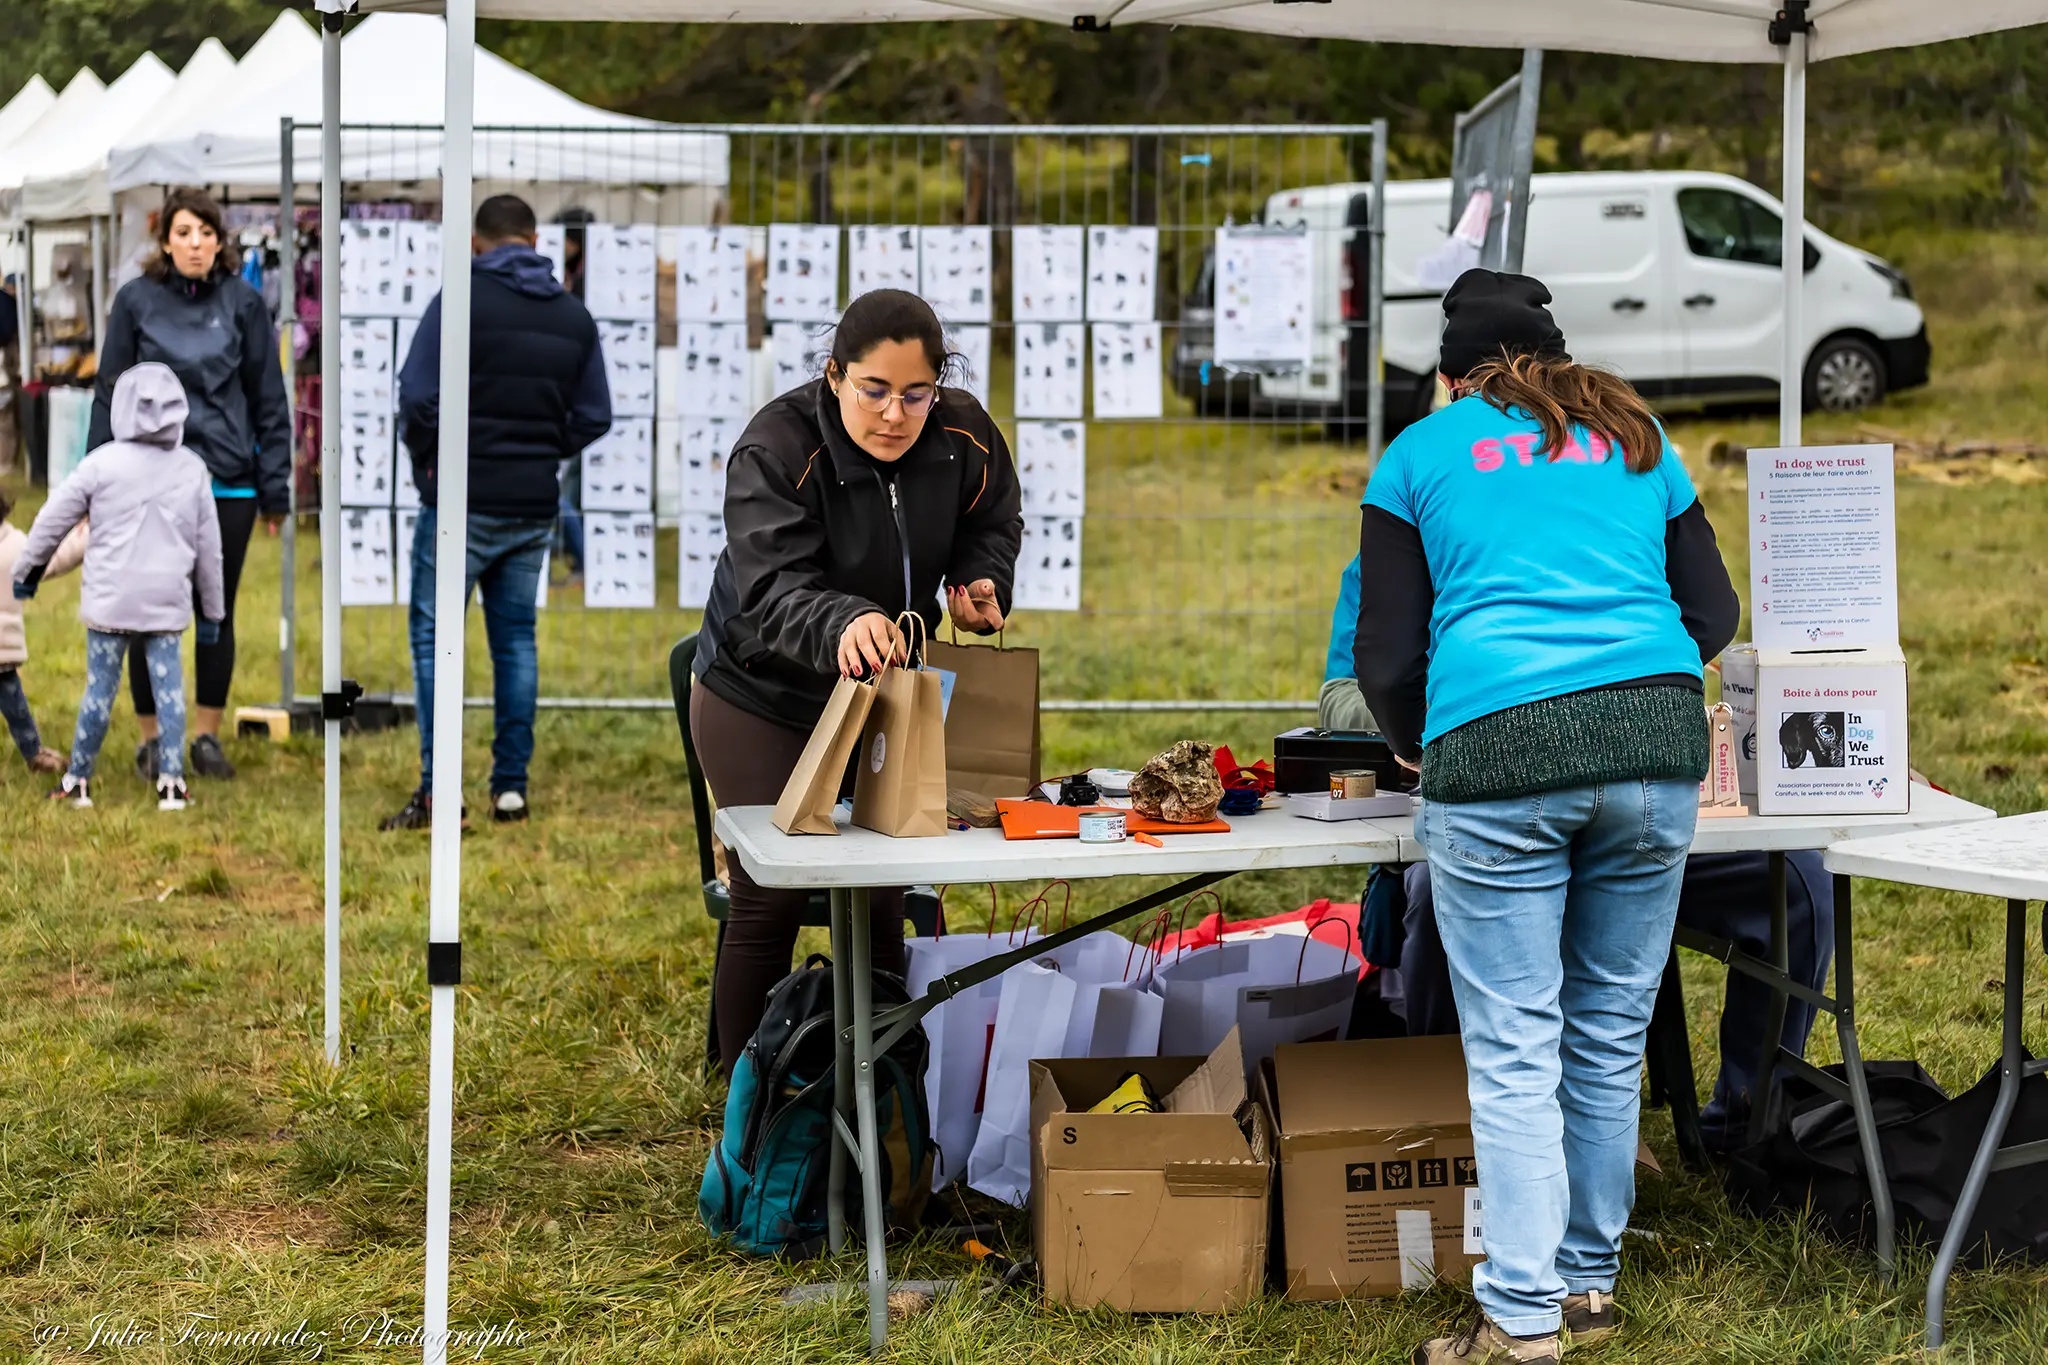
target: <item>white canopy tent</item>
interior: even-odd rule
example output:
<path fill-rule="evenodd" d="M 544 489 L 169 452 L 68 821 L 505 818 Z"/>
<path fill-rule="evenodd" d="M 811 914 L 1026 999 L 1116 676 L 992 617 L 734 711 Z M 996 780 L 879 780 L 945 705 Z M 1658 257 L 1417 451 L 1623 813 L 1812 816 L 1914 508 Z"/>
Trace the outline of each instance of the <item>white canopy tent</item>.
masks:
<path fill-rule="evenodd" d="M 0 109 L 0 158 L 4 158 L 7 147 L 37 122 L 56 101 L 56 94 L 40 74 L 34 74 Z"/>
<path fill-rule="evenodd" d="M 327 22 L 327 74 L 332 84 L 341 81 L 340 12 L 411 10 L 446 12 L 446 128 L 451 136 L 444 218 L 456 222 L 470 213 L 470 188 L 465 148 L 475 113 L 474 86 L 484 58 L 473 45 L 477 15 L 500 18 L 730 23 L 734 21 L 801 23 L 1034 19 L 1082 30 L 1146 23 L 1210 26 L 1299 37 L 1589 51 L 1680 60 L 1778 63 L 1783 67 L 1783 262 L 1803 259 L 1806 67 L 1809 61 L 1933 42 L 2048 21 L 2048 0 L 1978 0 L 1966 6 L 1905 0 L 1462 0 L 1455 5 L 1396 0 L 1336 0 L 1306 4 L 1272 0 L 769 0 L 744 6 L 702 0 L 314 0 Z M 455 990 L 460 978 L 462 687 L 443 684 L 436 692 L 428 973 L 431 994 L 425 1318 L 427 1365 L 445 1358 Z M 445 326 L 442 355 L 441 485 L 435 562 L 466 563 L 469 317 L 466 242 L 444 233 Z M 1783 291 L 1780 444 L 1799 445 L 1803 370 L 1800 274 L 1787 269 Z M 464 660 L 464 582 L 450 573 L 436 579 L 437 676 L 460 679 Z M 867 1199 L 871 1345 L 878 1348 L 886 1335 L 886 1265 L 873 1186 Z M 338 805 L 329 804 L 329 895 L 338 882 Z M 328 725 L 330 803 L 338 802 L 338 724 Z M 324 214 L 338 212 L 337 164 L 326 166 Z M 328 642 L 336 639 L 339 612 L 338 585 L 329 587 Z M 339 688 L 339 661 L 329 644 L 327 691 Z M 322 281 L 329 307 L 338 295 L 338 278 L 330 268 Z M 322 366 L 338 365 L 338 340 Z"/>
<path fill-rule="evenodd" d="M 163 96 L 124 126 L 100 129 L 109 136 L 90 145 L 81 140 L 67 150 L 77 155 L 60 165 L 46 164 L 25 174 L 20 191 L 19 217 L 34 222 L 74 220 L 111 214 L 113 207 L 106 174 L 108 152 L 113 143 L 184 117 L 208 99 L 218 99 L 218 91 L 231 79 L 236 63 L 225 47 L 212 37 L 203 42 Z"/>
<path fill-rule="evenodd" d="M 497 130 L 477 137 L 472 155 L 476 178 L 491 182 L 572 181 L 597 183 L 725 186 L 728 142 L 722 137 L 678 130 L 583 103 L 505 60 L 481 51 L 476 54 L 475 124 Z M 384 15 L 354 25 L 343 40 L 342 124 L 376 126 L 376 133 L 344 137 L 341 175 L 350 183 L 431 180 L 441 177 L 446 26 L 437 15 Z M 108 180 L 115 191 L 144 185 L 181 184 L 276 188 L 282 172 L 279 127 L 285 117 L 306 128 L 294 157 L 314 158 L 322 115 L 319 55 L 309 36 L 305 55 L 279 79 L 237 101 L 215 102 L 179 123 L 113 148 Z M 307 33 L 295 16 L 286 19 Z"/>
<path fill-rule="evenodd" d="M 175 73 L 151 52 L 146 52 L 92 101 L 66 105 L 78 78 L 25 137 L 10 148 L 0 162 L 0 221 L 22 221 L 22 190 L 27 179 L 62 172 L 91 157 L 166 96 L 176 83 Z"/>

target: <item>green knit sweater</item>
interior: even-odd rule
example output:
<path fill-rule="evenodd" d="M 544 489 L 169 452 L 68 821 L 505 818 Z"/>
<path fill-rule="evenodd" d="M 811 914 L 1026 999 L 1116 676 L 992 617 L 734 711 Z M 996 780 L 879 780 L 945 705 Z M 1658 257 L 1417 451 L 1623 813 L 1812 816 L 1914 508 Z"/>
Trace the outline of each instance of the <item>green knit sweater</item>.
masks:
<path fill-rule="evenodd" d="M 1637 779 L 1703 780 L 1709 768 L 1708 736 L 1701 691 L 1678 685 L 1657 685 L 1585 691 L 1517 706 L 1479 718 L 1436 738 L 1424 750 L 1420 791 L 1429 801 L 1466 802 L 1506 798 L 1541 791 Z"/>

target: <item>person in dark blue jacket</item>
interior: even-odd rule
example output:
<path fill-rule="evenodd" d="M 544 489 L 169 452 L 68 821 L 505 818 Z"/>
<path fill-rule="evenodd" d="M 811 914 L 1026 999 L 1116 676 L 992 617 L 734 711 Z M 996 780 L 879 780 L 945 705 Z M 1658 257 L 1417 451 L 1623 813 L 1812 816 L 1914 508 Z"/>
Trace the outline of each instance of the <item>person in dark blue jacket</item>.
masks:
<path fill-rule="evenodd" d="M 183 443 L 208 465 L 222 538 L 226 618 L 220 622 L 217 642 L 195 646 L 196 698 L 190 717 L 190 771 L 199 776 L 230 780 L 235 772 L 218 739 L 236 659 L 235 603 L 246 552 L 260 514 L 274 531 L 290 509 L 290 418 L 275 329 L 261 295 L 235 273 L 240 254 L 229 246 L 221 209 L 203 189 L 172 189 L 158 213 L 157 250 L 144 265 L 144 274 L 120 288 L 113 301 L 100 351 L 87 448 L 96 449 L 112 440 L 111 399 L 120 377 L 136 364 L 156 361 L 169 367 L 185 389 L 189 405 Z M 131 695 L 144 736 L 135 760 L 138 774 L 154 784 L 159 770 L 156 706 L 139 642 L 130 657 Z"/>
<path fill-rule="evenodd" d="M 611 396 L 596 325 L 582 303 L 566 292 L 536 249 L 537 223 L 531 207 L 514 195 L 487 198 L 477 211 L 473 237 L 466 589 L 480 588 L 495 677 L 495 732 L 491 780 L 493 820 L 525 820 L 538 682 L 535 599 L 560 499 L 560 467 L 612 426 Z M 422 504 L 413 541 L 410 630 L 421 753 L 421 782 L 402 810 L 382 823 L 385 829 L 425 829 L 431 822 L 432 728 L 442 298 L 430 300 L 399 373 L 400 422 Z"/>

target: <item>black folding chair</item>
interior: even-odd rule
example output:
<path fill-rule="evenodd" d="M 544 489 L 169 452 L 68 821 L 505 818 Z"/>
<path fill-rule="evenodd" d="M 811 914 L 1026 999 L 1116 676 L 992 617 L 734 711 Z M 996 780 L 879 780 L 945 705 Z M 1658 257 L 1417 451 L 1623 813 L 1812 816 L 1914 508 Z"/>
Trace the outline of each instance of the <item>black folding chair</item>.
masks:
<path fill-rule="evenodd" d="M 730 906 L 730 889 L 719 875 L 713 850 L 713 812 L 709 791 L 699 763 L 689 723 L 689 704 L 698 635 L 693 632 L 677 641 L 668 659 L 673 702 L 683 748 L 699 857 L 701 886 L 706 913 L 718 924 L 717 950 L 721 952 Z M 940 932 L 941 912 L 937 892 L 922 887 L 911 889 L 905 896 L 905 913 L 917 935 L 928 937 Z M 714 960 L 713 987 L 707 992 L 706 1075 L 718 1066 L 716 1030 Z M 805 927 L 829 926 L 829 898 L 825 891 L 811 894 L 800 922 Z"/>

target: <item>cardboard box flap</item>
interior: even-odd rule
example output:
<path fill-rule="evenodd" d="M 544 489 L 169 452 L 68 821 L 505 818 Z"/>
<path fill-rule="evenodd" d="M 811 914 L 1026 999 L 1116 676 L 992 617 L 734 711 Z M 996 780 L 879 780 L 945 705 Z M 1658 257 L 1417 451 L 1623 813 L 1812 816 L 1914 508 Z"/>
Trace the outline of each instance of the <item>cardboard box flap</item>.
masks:
<path fill-rule="evenodd" d="M 1276 1095 L 1282 1107 L 1282 1131 L 1285 1138 L 1305 1134 L 1470 1125 L 1470 1110 L 1461 1040 L 1455 1035 L 1373 1040 L 1369 1045 L 1357 1043 L 1282 1044 L 1274 1058 Z"/>
<path fill-rule="evenodd" d="M 1228 1114 L 1093 1114 L 1068 1112 L 1052 1114 L 1041 1128 L 1043 1158 L 1047 1169 L 1118 1171 L 1160 1171 L 1172 1163 L 1252 1161 L 1252 1150 L 1234 1119 Z"/>
<path fill-rule="evenodd" d="M 1239 1029 L 1234 1025 L 1206 1061 L 1162 1099 L 1162 1107 L 1168 1114 L 1216 1114 L 1235 1115 L 1247 1099 Z"/>

